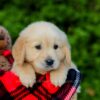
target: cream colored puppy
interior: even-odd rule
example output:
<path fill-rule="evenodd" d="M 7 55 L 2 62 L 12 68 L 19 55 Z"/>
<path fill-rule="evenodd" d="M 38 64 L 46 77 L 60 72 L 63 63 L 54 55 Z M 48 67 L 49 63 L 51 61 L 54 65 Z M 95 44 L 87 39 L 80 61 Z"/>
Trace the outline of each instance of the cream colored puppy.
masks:
<path fill-rule="evenodd" d="M 28 87 L 32 87 L 33 85 L 36 81 L 35 79 L 36 79 L 35 73 L 44 74 L 48 72 L 50 72 L 50 79 L 52 83 L 56 86 L 61 86 L 64 84 L 67 77 L 68 68 L 75 67 L 75 66 L 71 61 L 70 46 L 68 42 L 67 38 L 64 32 L 62 31 L 57 27 L 53 24 L 48 22 L 42 22 L 42 21 L 40 22 L 32 23 L 21 32 L 14 46 L 12 51 L 14 59 L 15 60 L 14 63 L 12 70 L 15 73 L 19 76 L 20 80 L 24 86 Z"/>

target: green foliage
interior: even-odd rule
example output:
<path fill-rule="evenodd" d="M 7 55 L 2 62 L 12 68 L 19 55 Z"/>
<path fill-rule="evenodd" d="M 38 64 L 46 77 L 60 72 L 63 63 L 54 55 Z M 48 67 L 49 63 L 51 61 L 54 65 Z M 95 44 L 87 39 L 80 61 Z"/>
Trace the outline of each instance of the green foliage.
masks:
<path fill-rule="evenodd" d="M 78 67 L 81 71 L 83 75 L 83 79 L 81 85 L 82 85 L 82 89 L 80 94 L 79 95 L 79 100 L 89 100 L 87 99 L 95 100 L 99 100 L 100 96 L 100 91 L 99 93 L 100 87 L 100 66 L 99 68 L 100 62 L 100 0 L 0 0 L 0 24 L 4 26 L 8 29 L 11 34 L 14 43 L 20 31 L 29 24 L 36 21 L 43 20 L 49 21 L 54 23 L 61 28 L 61 29 L 65 31 L 68 36 L 72 49 L 72 58 L 77 65 Z"/>

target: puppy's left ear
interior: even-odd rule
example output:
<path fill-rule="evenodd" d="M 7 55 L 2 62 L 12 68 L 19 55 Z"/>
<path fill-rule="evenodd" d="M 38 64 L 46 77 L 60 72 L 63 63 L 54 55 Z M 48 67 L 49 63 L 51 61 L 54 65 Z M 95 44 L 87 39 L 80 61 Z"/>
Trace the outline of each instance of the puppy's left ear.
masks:
<path fill-rule="evenodd" d="M 16 41 L 12 49 L 13 59 L 14 57 L 14 62 L 16 62 L 17 66 L 23 66 L 25 58 L 25 46 L 26 42 L 25 44 L 26 40 L 24 37 L 19 37 Z"/>
<path fill-rule="evenodd" d="M 70 48 L 66 46 L 65 48 L 66 60 L 67 63 L 70 67 L 71 63 L 71 53 Z"/>

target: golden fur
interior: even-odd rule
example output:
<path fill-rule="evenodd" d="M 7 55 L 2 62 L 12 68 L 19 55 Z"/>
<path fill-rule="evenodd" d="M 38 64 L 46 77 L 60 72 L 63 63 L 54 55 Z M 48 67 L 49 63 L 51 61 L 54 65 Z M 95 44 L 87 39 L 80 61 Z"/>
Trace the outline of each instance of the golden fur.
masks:
<path fill-rule="evenodd" d="M 69 68 L 74 67 L 75 67 L 71 60 L 70 46 L 68 42 L 67 38 L 64 32 L 62 31 L 57 27 L 53 24 L 48 22 L 42 22 L 42 21 L 40 22 L 32 23 L 21 32 L 18 38 L 13 47 L 12 51 L 14 59 L 15 60 L 14 63 L 12 70 L 15 73 L 19 76 L 21 83 L 27 87 L 32 87 L 32 85 L 36 82 L 35 78 L 36 79 L 35 73 L 44 74 L 49 71 L 50 73 L 50 79 L 52 83 L 56 86 L 61 86 L 64 84 L 67 77 L 67 73 Z M 53 67 L 46 67 L 45 60 L 49 57 L 50 57 L 55 60 L 54 61 Z M 39 45 L 41 46 L 41 50 L 36 49 L 36 45 L 37 46 Z M 58 47 L 55 51 L 54 46 L 55 44 L 59 46 Z"/>

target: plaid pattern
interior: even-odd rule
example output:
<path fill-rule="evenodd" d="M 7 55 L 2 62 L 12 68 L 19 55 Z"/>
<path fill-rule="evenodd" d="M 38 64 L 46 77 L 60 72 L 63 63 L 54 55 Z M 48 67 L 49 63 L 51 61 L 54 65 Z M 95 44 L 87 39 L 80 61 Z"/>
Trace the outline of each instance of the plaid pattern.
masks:
<path fill-rule="evenodd" d="M 7 50 L 3 51 L 2 55 L 8 60 L 11 65 L 12 65 L 14 61 L 10 50 Z"/>
<path fill-rule="evenodd" d="M 37 81 L 35 85 L 31 88 L 27 88 L 23 86 L 19 80 L 19 78 L 11 72 L 10 71 L 6 72 L 5 72 L 2 70 L 0 70 L 0 100 L 71 100 L 69 99 L 73 96 L 77 89 L 80 83 L 80 79 L 81 79 L 80 73 L 79 71 L 74 69 L 70 69 L 67 76 L 66 83 L 61 87 L 55 87 L 50 81 L 49 73 L 47 73 L 47 74 L 43 76 L 39 75 L 37 75 Z M 7 58 L 11 65 L 13 63 L 13 59 L 11 55 L 11 52 L 8 50 L 3 53 L 6 58 Z"/>
<path fill-rule="evenodd" d="M 56 94 L 54 94 L 54 98 L 56 98 L 56 100 L 71 100 L 69 99 L 73 96 L 77 89 L 80 83 L 81 77 L 80 72 L 74 69 L 70 69 L 67 76 L 66 83 L 60 88 Z"/>
<path fill-rule="evenodd" d="M 37 82 L 32 88 L 28 88 L 28 89 L 21 84 L 17 76 L 16 77 L 13 73 L 9 72 L 5 72 L 7 73 L 0 71 L 2 72 L 0 84 L 0 100 L 70 100 L 70 99 L 72 96 L 76 91 L 76 90 L 80 83 L 80 73 L 74 69 L 70 69 L 68 73 L 68 77 L 65 84 L 61 87 L 56 87 L 49 82 L 48 79 L 48 74 L 44 76 L 39 76 L 37 80 Z M 8 77 L 9 75 L 9 79 Z M 48 86 L 47 84 L 48 82 Z"/>

